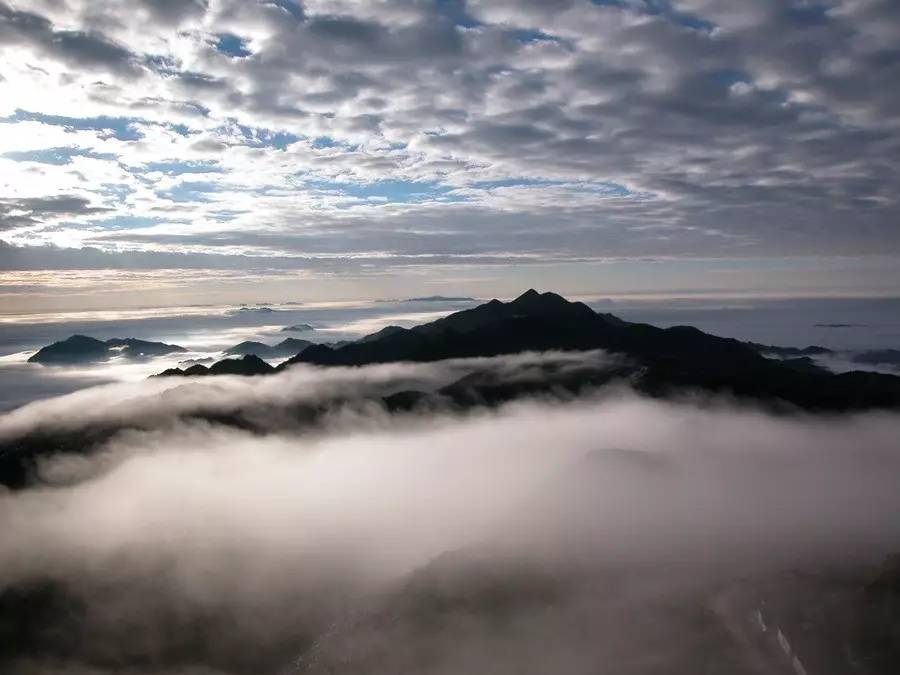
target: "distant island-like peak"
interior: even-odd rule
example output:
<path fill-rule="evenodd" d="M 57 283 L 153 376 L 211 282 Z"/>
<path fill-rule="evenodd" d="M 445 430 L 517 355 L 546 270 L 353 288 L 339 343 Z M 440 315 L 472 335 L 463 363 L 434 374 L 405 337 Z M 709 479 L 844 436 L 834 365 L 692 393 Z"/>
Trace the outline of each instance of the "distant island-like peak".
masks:
<path fill-rule="evenodd" d="M 132 359 L 146 358 L 174 353 L 187 352 L 185 348 L 178 345 L 142 340 L 134 338 L 115 338 L 103 340 L 79 334 L 51 344 L 42 348 L 28 359 L 29 362 L 53 365 L 66 365 L 104 361 L 117 356 Z"/>

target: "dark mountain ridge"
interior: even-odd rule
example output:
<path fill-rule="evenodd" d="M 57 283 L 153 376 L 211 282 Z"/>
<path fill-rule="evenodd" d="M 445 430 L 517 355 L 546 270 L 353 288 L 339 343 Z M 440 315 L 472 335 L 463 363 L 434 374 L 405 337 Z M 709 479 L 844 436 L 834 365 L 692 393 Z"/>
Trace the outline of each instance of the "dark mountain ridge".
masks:
<path fill-rule="evenodd" d="M 239 358 L 221 360 L 208 367 L 202 364 L 195 364 L 185 369 L 173 368 L 164 371 L 153 377 L 184 376 L 234 375 L 248 376 L 269 374 L 275 372 L 275 368 L 270 365 L 254 354 L 247 354 Z"/>
<path fill-rule="evenodd" d="M 274 345 L 270 345 L 256 341 L 245 341 L 227 349 L 224 353 L 228 355 L 253 355 L 263 359 L 270 358 L 281 358 L 294 356 L 313 343 L 307 340 L 289 337 Z"/>
<path fill-rule="evenodd" d="M 182 416 L 265 433 L 281 427 L 295 429 L 313 426 L 340 406 L 380 404 L 390 413 L 424 409 L 466 410 L 494 406 L 528 396 L 575 397 L 615 381 L 624 381 L 643 394 L 660 397 L 677 396 L 690 392 L 733 397 L 785 413 L 797 410 L 839 412 L 900 407 L 900 377 L 860 371 L 832 375 L 801 359 L 764 358 L 752 345 L 733 339 L 717 337 L 685 325 L 664 329 L 595 313 L 582 303 L 570 303 L 556 294 L 529 292 L 509 303 L 493 301 L 408 330 L 396 326 L 340 348 L 313 344 L 276 369 L 255 355 L 166 371 L 160 375 L 208 376 L 221 374 L 267 376 L 299 363 L 327 366 L 356 366 L 397 361 L 429 362 L 443 359 L 507 355 L 525 351 L 581 352 L 605 349 L 613 358 L 587 354 L 578 367 L 532 369 L 528 377 L 512 376 L 502 366 L 476 363 L 455 381 L 431 391 L 403 381 L 378 389 L 364 390 L 310 406 L 292 404 L 283 410 L 255 408 L 253 402 L 210 415 L 198 401 L 198 410 L 184 410 Z M 45 429 L 23 436 L 0 439 L 0 484 L 18 488 L 33 481 L 40 457 L 61 452 L 88 453 L 123 428 L 140 428 L 153 422 L 139 416 L 99 429 L 89 425 L 80 431 L 54 427 L 50 419 Z"/>
<path fill-rule="evenodd" d="M 336 349 L 323 345 L 317 345 L 285 363 L 283 367 L 299 362 L 327 365 L 362 365 L 400 360 L 422 361 L 507 354 L 527 351 L 603 349 L 648 358 L 687 354 L 702 350 L 711 359 L 763 360 L 760 354 L 740 341 L 712 336 L 688 326 L 661 329 L 645 324 L 629 323 L 609 314 L 598 314 L 582 303 L 569 301 L 554 293 L 540 293 L 530 290 L 509 303 L 495 300 L 410 329 L 395 329 L 377 339 L 368 338 Z"/>
<path fill-rule="evenodd" d="M 663 329 L 646 324 L 626 322 L 611 314 L 598 314 L 581 302 L 570 302 L 556 294 L 530 290 L 507 304 L 496 300 L 411 329 L 394 331 L 376 340 L 354 343 L 335 350 L 322 344 L 312 347 L 278 367 L 282 369 L 296 363 L 355 366 L 396 361 L 425 361 L 506 354 L 529 351 L 602 349 L 629 357 L 636 363 L 634 384 L 639 390 L 654 395 L 664 395 L 690 388 L 725 393 L 770 404 L 791 406 L 809 410 L 855 410 L 876 407 L 900 407 L 900 377 L 859 371 L 834 375 L 806 361 L 767 359 L 754 344 L 708 334 L 688 325 Z M 791 355 L 822 353 L 822 347 L 795 351 Z"/>
<path fill-rule="evenodd" d="M 59 341 L 42 348 L 28 359 L 28 362 L 60 365 L 95 362 L 107 360 L 115 356 L 136 359 L 185 352 L 186 348 L 176 345 L 142 340 L 134 338 L 113 338 L 105 341 L 82 335 L 73 335 L 65 340 Z"/>
<path fill-rule="evenodd" d="M 494 300 L 409 329 L 392 326 L 360 340 L 338 347 L 313 343 L 274 370 L 281 371 L 296 363 L 326 366 L 359 366 L 400 361 L 427 362 L 456 358 L 499 356 L 527 351 L 581 351 L 599 349 L 626 356 L 634 365 L 631 374 L 634 386 L 644 393 L 660 396 L 696 389 L 756 400 L 770 406 L 835 411 L 900 407 L 900 377 L 861 371 L 834 375 L 805 358 L 767 358 L 762 354 L 769 351 L 780 356 L 805 357 L 829 352 L 824 348 L 779 348 L 710 335 L 688 325 L 662 329 L 648 324 L 627 322 L 611 314 L 596 313 L 583 303 L 570 301 L 552 292 L 539 293 L 532 289 L 510 302 Z"/>

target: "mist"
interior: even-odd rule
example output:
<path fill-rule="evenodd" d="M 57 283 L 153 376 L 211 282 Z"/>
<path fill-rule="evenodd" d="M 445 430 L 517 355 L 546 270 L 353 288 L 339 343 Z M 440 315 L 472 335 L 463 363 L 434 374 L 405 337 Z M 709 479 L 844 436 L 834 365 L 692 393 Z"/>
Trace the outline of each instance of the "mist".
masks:
<path fill-rule="evenodd" d="M 95 454 L 51 456 L 39 465 L 43 484 L 0 494 L 0 589 L 5 604 L 20 602 L 42 630 L 19 645 L 10 672 L 93 674 L 131 671 L 176 674 L 268 672 L 588 672 L 599 663 L 620 664 L 612 672 L 657 672 L 623 667 L 640 656 L 640 633 L 659 631 L 666 650 L 682 649 L 690 620 L 646 617 L 660 601 L 695 604 L 698 589 L 734 576 L 802 564 L 873 564 L 900 546 L 900 416 L 883 412 L 837 417 L 772 414 L 726 401 L 686 397 L 679 401 L 647 400 L 619 382 L 578 400 L 542 398 L 467 412 L 437 409 L 392 415 L 376 404 L 335 409 L 325 424 L 304 433 L 276 424 L 269 433 L 249 432 L 183 416 L 188 410 L 228 410 L 251 403 L 262 410 L 304 400 L 322 403 L 353 391 L 389 391 L 447 383 L 478 367 L 520 379 L 549 362 L 576 367 L 610 358 L 602 353 L 536 355 L 346 369 L 297 368 L 271 378 L 226 378 L 187 383 L 161 379 L 100 387 L 25 407 L 0 419 L 0 433 L 7 436 L 50 424 L 62 429 L 135 417 L 153 422 L 117 434 Z M 499 579 L 527 609 L 487 619 L 470 606 L 447 621 L 423 622 L 407 603 L 423 588 L 493 583 Z M 599 580 L 622 571 L 614 588 Z M 576 627 L 605 625 L 589 636 Z M 535 655 L 535 639 L 552 645 Z"/>
<path fill-rule="evenodd" d="M 318 405 L 348 398 L 361 399 L 416 388 L 431 392 L 473 372 L 485 373 L 509 382 L 541 381 L 548 367 L 562 373 L 579 369 L 612 369 L 623 362 L 623 357 L 597 350 L 588 352 L 568 352 L 524 353 L 482 358 L 454 359 L 431 363 L 394 363 L 356 368 L 331 367 L 327 369 L 298 363 L 283 372 L 265 377 L 219 376 L 207 379 L 164 377 L 90 387 L 62 396 L 30 403 L 0 417 L 0 439 L 28 433 L 37 429 L 72 430 L 95 424 L 140 422 L 142 426 L 151 427 L 174 422 L 187 413 L 220 413 L 253 407 L 270 424 L 285 423 L 285 418 L 278 412 L 297 404 Z"/>

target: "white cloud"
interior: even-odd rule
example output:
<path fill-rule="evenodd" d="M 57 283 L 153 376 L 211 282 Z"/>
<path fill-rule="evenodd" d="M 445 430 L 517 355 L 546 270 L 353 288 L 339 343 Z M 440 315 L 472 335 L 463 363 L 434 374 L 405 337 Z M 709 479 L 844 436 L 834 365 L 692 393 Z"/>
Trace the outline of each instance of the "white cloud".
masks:
<path fill-rule="evenodd" d="M 673 568 L 689 572 L 696 594 L 698 579 L 710 579 L 710 561 L 745 574 L 788 564 L 875 561 L 899 545 L 897 415 L 871 414 L 834 418 L 771 415 L 708 401 L 703 405 L 646 400 L 627 393 L 571 403 L 521 402 L 490 413 L 387 417 L 379 407 L 335 408 L 328 424 L 317 432 L 284 432 L 275 415 L 277 406 L 331 400 L 342 393 L 413 380 L 439 381 L 472 365 L 461 362 L 332 370 L 249 380 L 221 380 L 172 386 L 154 380 L 131 386 L 131 402 L 123 401 L 123 386 L 101 388 L 46 402 L 0 419 L 6 432 L 26 418 L 66 422 L 96 411 L 91 421 L 118 420 L 141 409 L 143 430 L 122 434 L 94 457 L 56 456 L 42 470 L 56 485 L 0 494 L 0 520 L 8 544 L 0 552 L 0 590 L 40 578 L 57 584 L 83 603 L 78 619 L 95 636 L 70 653 L 67 666 L 91 657 L 94 644 L 105 647 L 97 663 L 126 654 L 151 655 L 158 673 L 176 656 L 190 663 L 237 669 L 243 652 L 256 665 L 298 656 L 310 635 L 316 635 L 348 614 L 340 631 L 367 625 L 365 611 L 383 592 L 405 587 L 407 575 L 440 556 L 437 570 L 467 549 L 486 565 L 535 563 L 565 580 L 580 561 L 592 574 L 624 561 L 640 571 L 641 588 L 653 578 L 663 583 L 654 593 L 676 584 Z M 178 413 L 198 404 L 226 414 L 234 404 L 257 406 L 273 415 L 269 433 L 253 434 L 179 419 Z M 491 360 L 512 376 L 539 362 L 526 356 Z M 435 629 L 458 637 L 452 650 L 436 652 L 439 660 L 478 646 L 439 622 Z M 567 622 L 550 621 L 541 632 L 547 642 L 568 639 Z M 393 614 L 375 630 L 384 641 L 410 617 Z M 190 646 L 180 651 L 182 631 L 166 631 L 173 623 L 192 626 Z M 575 653 L 588 660 L 601 658 L 605 647 L 582 645 Z M 606 612 L 603 595 L 583 595 L 575 576 L 575 594 Z M 342 644 L 341 659 L 362 658 L 368 649 Z M 614 612 L 627 631 L 635 625 L 624 604 Z M 502 624 L 479 634 L 485 640 L 510 628 Z M 553 672 L 581 672 L 570 662 L 561 662 Z M 656 607 L 642 594 L 640 616 Z M 65 615 L 51 615 L 52 624 L 65 626 Z M 626 661 L 645 651 L 619 653 Z M 518 650 L 494 651 L 514 658 Z"/>

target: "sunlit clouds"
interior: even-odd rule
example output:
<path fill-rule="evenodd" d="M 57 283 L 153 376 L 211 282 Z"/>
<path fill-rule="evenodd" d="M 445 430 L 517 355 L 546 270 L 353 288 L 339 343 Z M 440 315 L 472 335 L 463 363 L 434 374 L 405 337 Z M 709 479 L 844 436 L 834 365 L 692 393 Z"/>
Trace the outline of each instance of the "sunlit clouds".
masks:
<path fill-rule="evenodd" d="M 315 277 L 350 275 L 359 290 L 359 264 L 380 275 L 421 265 L 432 279 L 448 264 L 505 279 L 507 265 L 570 264 L 602 280 L 604 271 L 583 266 L 598 259 L 730 260 L 805 255 L 847 257 L 854 271 L 840 286 L 866 288 L 865 255 L 896 255 L 898 111 L 895 89 L 897 11 L 889 1 L 849 0 L 822 5 L 766 1 L 744 6 L 682 0 L 666 3 L 532 2 L 231 2 L 86 2 L 0 4 L 0 48 L 4 61 L 0 91 L 0 263 L 9 270 L 35 264 L 14 249 L 40 246 L 44 269 L 58 269 L 51 252 L 63 248 L 70 267 L 136 267 L 213 269 L 234 265 L 308 270 Z M 782 284 L 809 277 L 801 269 Z"/>

